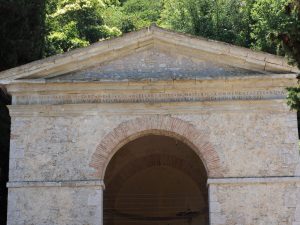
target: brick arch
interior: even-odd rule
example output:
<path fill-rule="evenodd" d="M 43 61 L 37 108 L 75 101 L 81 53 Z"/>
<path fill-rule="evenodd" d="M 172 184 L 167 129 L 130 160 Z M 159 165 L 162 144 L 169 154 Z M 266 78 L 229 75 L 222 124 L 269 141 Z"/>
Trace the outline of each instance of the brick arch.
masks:
<path fill-rule="evenodd" d="M 212 144 L 208 140 L 208 136 L 203 132 L 196 129 L 195 126 L 190 123 L 174 117 L 168 116 L 155 115 L 153 116 L 149 116 L 141 117 L 121 123 L 120 125 L 115 128 L 105 136 L 97 147 L 91 158 L 90 166 L 96 170 L 93 176 L 100 179 L 104 179 L 105 171 L 110 160 L 117 151 L 123 146 L 131 141 L 144 136 L 152 134 L 172 137 L 181 141 L 188 145 L 192 149 L 195 151 L 202 161 L 209 177 L 223 177 L 223 171 L 220 159 Z"/>

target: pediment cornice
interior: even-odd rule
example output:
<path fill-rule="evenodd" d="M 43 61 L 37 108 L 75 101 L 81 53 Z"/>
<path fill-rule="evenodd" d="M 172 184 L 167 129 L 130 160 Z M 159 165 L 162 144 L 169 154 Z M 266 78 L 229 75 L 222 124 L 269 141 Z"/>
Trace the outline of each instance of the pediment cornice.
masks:
<path fill-rule="evenodd" d="M 239 68 L 248 69 L 261 72 L 278 73 L 296 73 L 300 71 L 295 67 L 289 66 L 285 58 L 266 53 L 254 51 L 249 49 L 190 35 L 180 33 L 160 28 L 153 25 L 138 31 L 129 33 L 117 38 L 103 41 L 93 44 L 87 47 L 74 50 L 64 54 L 57 55 L 4 71 L 0 73 L 0 82 L 5 83 L 19 79 L 42 79 L 49 78 L 76 71 L 88 68 L 92 66 L 106 61 L 110 61 L 135 52 L 151 48 L 157 48 L 164 51 L 171 51 L 196 57 L 202 58 L 227 65 L 234 66 Z"/>

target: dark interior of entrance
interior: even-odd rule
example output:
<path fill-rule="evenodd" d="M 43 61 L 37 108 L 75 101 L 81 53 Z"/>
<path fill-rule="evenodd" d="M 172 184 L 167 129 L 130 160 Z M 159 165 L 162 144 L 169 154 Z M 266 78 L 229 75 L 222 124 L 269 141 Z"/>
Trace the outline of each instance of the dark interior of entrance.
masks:
<path fill-rule="evenodd" d="M 148 135 L 130 142 L 121 148 L 114 156 L 111 160 L 106 170 L 104 182 L 106 186 L 104 193 L 104 225 L 203 225 L 208 224 L 208 193 L 206 183 L 207 178 L 206 171 L 201 160 L 195 152 L 186 144 L 174 138 L 157 135 Z"/>

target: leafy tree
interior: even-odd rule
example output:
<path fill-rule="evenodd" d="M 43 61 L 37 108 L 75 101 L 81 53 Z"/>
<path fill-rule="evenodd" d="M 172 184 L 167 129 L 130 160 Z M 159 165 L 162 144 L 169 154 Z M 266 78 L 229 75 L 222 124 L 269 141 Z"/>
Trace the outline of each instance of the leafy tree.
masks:
<path fill-rule="evenodd" d="M 163 1 L 161 0 L 155 0 L 151 1 L 147 0 L 128 0 L 123 3 L 122 8 L 122 12 L 127 16 L 125 16 L 125 20 L 123 21 L 122 26 L 124 30 L 132 30 L 132 28 L 139 29 L 148 26 L 152 23 L 158 21 L 160 17 L 160 13 L 162 10 L 163 5 Z"/>
<path fill-rule="evenodd" d="M 300 0 L 294 0 L 289 2 L 289 3 L 285 8 L 285 12 L 292 21 L 286 26 L 286 30 L 278 34 L 277 38 L 282 42 L 284 49 L 289 57 L 292 64 L 297 65 L 300 69 Z M 300 112 L 299 114 L 300 108 L 300 88 L 298 84 L 298 87 L 292 87 L 288 88 L 288 97 L 287 95 L 288 104 L 291 108 L 298 111 L 298 124 L 300 121 Z"/>
<path fill-rule="evenodd" d="M 251 14 L 254 21 L 251 34 L 254 41 L 252 43 L 252 47 L 259 50 L 270 52 L 270 53 L 284 55 L 288 57 L 291 64 L 297 65 L 299 68 L 300 62 L 300 0 L 256 0 L 251 11 Z M 296 87 L 291 87 L 287 89 L 288 91 L 287 102 L 291 109 L 300 110 L 300 86 Z M 300 115 L 298 112 L 298 116 L 300 119 Z"/>
<path fill-rule="evenodd" d="M 116 27 L 121 30 L 122 33 L 126 33 L 132 31 L 143 28 L 148 26 L 152 23 L 156 23 L 160 18 L 160 13 L 163 7 L 163 0 L 148 1 L 148 0 L 124 0 L 117 4 L 111 5 L 102 11 L 103 18 L 106 25 Z"/>
<path fill-rule="evenodd" d="M 162 12 L 162 17 L 159 23 L 164 27 L 171 29 L 196 35 L 200 35 L 206 37 L 210 37 L 213 35 L 212 10 L 213 1 L 207 0 L 194 0 L 196 1 L 188 0 L 165 0 L 164 4 L 164 8 Z"/>
<path fill-rule="evenodd" d="M 0 71 L 6 69 L 27 63 L 42 58 L 44 47 L 44 30 L 45 8 L 44 0 L 33 0 L 29 1 L 25 0 L 16 0 L 12 1 L 6 0 L 0 0 L 0 67 Z"/>
<path fill-rule="evenodd" d="M 251 44 L 253 48 L 259 50 L 275 54 L 279 54 L 283 55 L 282 46 L 277 40 L 276 42 L 273 36 L 284 31 L 290 21 L 290 19 L 286 13 L 285 15 L 285 7 L 289 2 L 286 0 L 256 0 L 251 11 L 251 13 L 254 23 L 252 26 L 252 37 L 255 41 Z"/>
<path fill-rule="evenodd" d="M 300 0 L 292 0 L 294 1 L 289 1 L 289 2 L 285 7 L 285 13 L 288 17 L 288 22 L 285 27 L 285 28 L 282 32 L 278 33 L 277 37 L 281 42 L 286 53 L 289 57 L 291 61 L 290 62 L 295 65 L 297 65 L 299 69 L 300 67 Z"/>
<path fill-rule="evenodd" d="M 164 27 L 213 39 L 235 44 L 246 46 L 250 46 L 250 39 L 251 23 L 250 12 L 253 0 L 213 0 L 215 1 L 207 0 L 165 0 L 164 8 L 162 13 L 162 17 L 159 23 Z"/>
<path fill-rule="evenodd" d="M 99 40 L 108 38 L 113 36 L 117 36 L 121 34 L 120 30 L 114 27 L 108 27 L 104 22 L 102 15 L 101 15 L 105 7 L 110 4 L 119 4 L 115 0 L 114 2 L 98 0 L 50 0 L 47 9 L 46 24 L 48 28 L 48 34 L 46 38 L 46 56 L 68 51 L 75 48 L 86 46 Z"/>
<path fill-rule="evenodd" d="M 300 109 L 300 87 L 289 87 L 291 88 L 287 88 L 288 92 L 288 97 L 287 95 L 288 102 L 287 102 L 289 106 L 293 109 L 295 109 L 299 111 Z"/>
<path fill-rule="evenodd" d="M 114 6 L 107 7 L 102 13 L 104 21 L 105 24 L 110 27 L 115 27 L 119 29 L 123 33 L 125 33 L 133 31 L 137 29 L 135 23 L 134 25 L 133 17 L 130 15 L 125 14 L 124 10 L 123 9 L 120 5 L 112 5 Z"/>

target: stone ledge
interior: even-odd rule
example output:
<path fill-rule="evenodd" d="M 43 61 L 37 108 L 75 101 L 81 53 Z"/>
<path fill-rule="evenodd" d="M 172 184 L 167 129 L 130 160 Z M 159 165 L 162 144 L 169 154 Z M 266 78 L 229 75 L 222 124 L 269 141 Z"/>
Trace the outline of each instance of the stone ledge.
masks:
<path fill-rule="evenodd" d="M 7 188 L 29 188 L 48 187 L 101 187 L 103 190 L 105 187 L 103 180 L 87 180 L 83 181 L 79 180 L 81 181 L 18 181 L 8 182 L 7 184 Z"/>
<path fill-rule="evenodd" d="M 172 90 L 168 92 L 162 91 L 155 93 L 148 91 L 142 91 L 135 93 L 118 92 L 116 93 L 98 93 L 96 92 L 76 94 L 67 94 L 63 93 L 59 94 L 21 95 L 13 96 L 13 105 L 29 105 L 70 104 L 77 104 L 114 103 L 152 103 L 179 102 L 188 102 L 229 101 L 245 100 L 243 101 L 255 100 L 285 99 L 286 91 L 282 87 L 270 90 L 232 90 L 210 91 L 183 90 L 179 93 Z"/>
<path fill-rule="evenodd" d="M 234 184 L 257 184 L 276 183 L 300 183 L 300 177 L 253 177 L 249 178 L 209 178 L 207 182 L 208 185 L 215 185 Z"/>
<path fill-rule="evenodd" d="M 234 101 L 212 102 L 186 102 L 160 103 L 147 104 L 143 103 L 136 104 L 132 103 L 98 104 L 77 104 L 55 105 L 10 105 L 9 108 L 11 117 L 39 117 L 74 116 L 88 116 L 111 115 L 153 115 L 180 114 L 197 114 L 213 112 L 214 113 L 235 112 L 239 113 L 241 112 L 260 111 L 266 113 L 272 112 L 281 113 L 294 113 L 293 111 L 289 111 L 288 107 L 284 100 L 255 100 L 251 101 Z M 293 125 L 298 123 L 294 122 L 289 123 Z"/>

